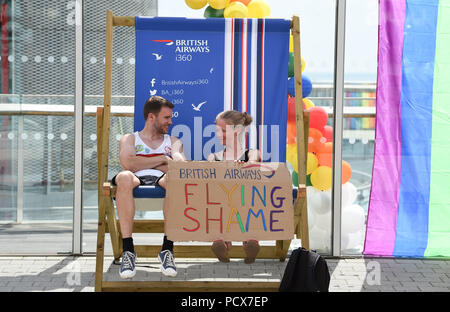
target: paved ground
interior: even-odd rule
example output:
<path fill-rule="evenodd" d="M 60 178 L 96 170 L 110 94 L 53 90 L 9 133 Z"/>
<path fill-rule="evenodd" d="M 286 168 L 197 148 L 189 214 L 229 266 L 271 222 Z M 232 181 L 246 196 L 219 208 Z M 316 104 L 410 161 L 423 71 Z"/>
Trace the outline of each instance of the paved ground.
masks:
<path fill-rule="evenodd" d="M 450 260 L 387 259 L 373 258 L 347 258 L 343 259 L 327 258 L 331 279 L 330 292 L 346 292 L 350 291 L 361 292 L 404 292 L 450 292 Z M 95 257 L 91 256 L 76 257 L 70 256 L 65 257 L 57 256 L 40 257 L 30 256 L 1 256 L 0 261 L 0 291 L 5 292 L 51 291 L 80 292 L 90 292 L 94 290 L 95 268 Z M 277 260 L 257 260 L 254 264 L 248 265 L 244 264 L 242 260 L 233 260 L 227 264 L 221 263 L 214 259 L 180 259 L 176 259 L 178 270 L 178 275 L 175 280 L 193 281 L 197 280 L 256 281 L 280 281 L 282 277 L 287 261 L 282 263 Z M 159 262 L 155 259 L 142 259 L 138 259 L 137 273 L 133 280 L 139 281 L 174 280 L 161 276 Z M 105 281 L 121 280 L 118 276 L 118 265 L 112 264 L 112 257 L 105 257 Z"/>

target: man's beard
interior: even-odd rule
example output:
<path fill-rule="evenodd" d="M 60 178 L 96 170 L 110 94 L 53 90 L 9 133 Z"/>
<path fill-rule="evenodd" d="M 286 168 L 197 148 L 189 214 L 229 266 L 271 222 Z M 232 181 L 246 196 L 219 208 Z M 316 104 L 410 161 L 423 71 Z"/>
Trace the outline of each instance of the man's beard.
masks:
<path fill-rule="evenodd" d="M 168 128 L 167 126 L 167 130 L 166 132 L 165 127 L 161 126 L 158 123 L 156 126 L 155 124 L 155 129 L 157 133 L 162 135 L 167 134 L 168 134 Z"/>

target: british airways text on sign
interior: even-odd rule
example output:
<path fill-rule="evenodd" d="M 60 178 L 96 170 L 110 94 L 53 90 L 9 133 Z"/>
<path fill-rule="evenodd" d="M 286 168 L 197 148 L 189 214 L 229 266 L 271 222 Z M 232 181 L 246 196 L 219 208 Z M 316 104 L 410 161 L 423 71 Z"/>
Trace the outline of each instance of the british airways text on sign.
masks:
<path fill-rule="evenodd" d="M 210 49 L 208 45 L 208 40 L 177 40 L 175 41 L 176 45 L 176 49 L 175 52 L 178 53 L 209 53 Z"/>
<path fill-rule="evenodd" d="M 208 40 L 175 40 L 176 48 L 175 52 L 176 56 L 175 60 L 179 62 L 192 61 L 192 53 L 210 53 L 210 48 L 208 45 Z"/>

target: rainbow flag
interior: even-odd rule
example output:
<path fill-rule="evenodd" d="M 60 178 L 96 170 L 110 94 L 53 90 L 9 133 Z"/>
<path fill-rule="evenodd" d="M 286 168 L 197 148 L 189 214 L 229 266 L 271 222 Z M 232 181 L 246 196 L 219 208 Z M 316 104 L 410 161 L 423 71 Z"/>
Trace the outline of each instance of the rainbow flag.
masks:
<path fill-rule="evenodd" d="M 379 39 L 376 131 L 371 194 L 368 211 L 366 236 L 364 254 L 403 257 L 419 257 L 450 256 L 450 72 L 450 0 L 380 0 L 379 5 L 380 14 Z"/>

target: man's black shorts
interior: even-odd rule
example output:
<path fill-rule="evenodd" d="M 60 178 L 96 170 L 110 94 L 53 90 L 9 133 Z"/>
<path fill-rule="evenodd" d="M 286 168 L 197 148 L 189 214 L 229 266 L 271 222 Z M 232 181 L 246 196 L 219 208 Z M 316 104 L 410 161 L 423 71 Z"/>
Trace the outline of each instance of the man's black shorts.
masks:
<path fill-rule="evenodd" d="M 151 175 L 141 176 L 136 176 L 139 180 L 140 181 L 140 185 L 151 186 L 159 186 L 158 181 L 166 174 L 163 174 L 163 175 L 159 177 Z M 111 181 L 112 185 L 117 185 L 115 180 L 117 175 L 113 177 Z"/>

